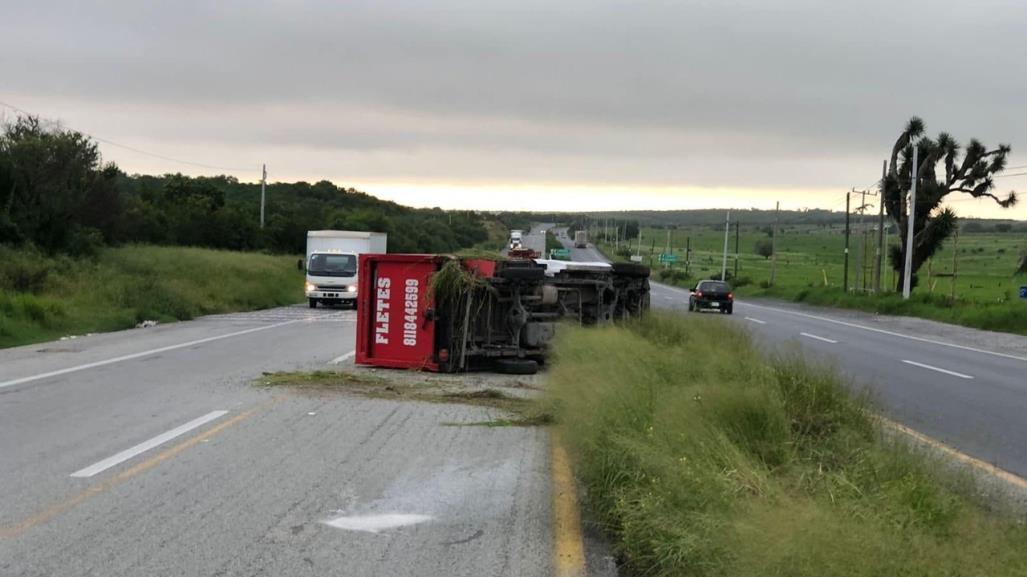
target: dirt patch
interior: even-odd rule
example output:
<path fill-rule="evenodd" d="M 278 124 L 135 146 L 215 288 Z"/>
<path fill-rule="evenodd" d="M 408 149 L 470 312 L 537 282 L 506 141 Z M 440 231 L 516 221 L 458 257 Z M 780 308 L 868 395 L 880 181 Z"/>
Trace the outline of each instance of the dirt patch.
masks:
<path fill-rule="evenodd" d="M 445 423 L 454 426 L 537 426 L 552 423 L 552 415 L 539 400 L 541 390 L 536 375 L 526 376 L 482 373 L 442 374 L 344 365 L 336 369 L 307 372 L 284 372 L 266 373 L 255 383 L 262 387 L 285 387 L 308 394 L 354 394 L 370 398 L 470 405 L 497 409 L 507 414 L 494 420 L 470 423 Z"/>

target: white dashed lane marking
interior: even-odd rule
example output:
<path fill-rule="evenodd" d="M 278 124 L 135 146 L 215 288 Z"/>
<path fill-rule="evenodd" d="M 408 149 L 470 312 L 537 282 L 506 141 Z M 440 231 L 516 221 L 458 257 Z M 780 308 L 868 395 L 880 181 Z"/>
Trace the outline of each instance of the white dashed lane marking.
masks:
<path fill-rule="evenodd" d="M 974 379 L 973 376 L 949 370 L 918 362 L 910 360 L 902 360 L 902 362 L 911 365 L 949 375 L 958 377 L 964 379 Z"/>
<path fill-rule="evenodd" d="M 839 341 L 831 339 L 805 332 L 801 332 L 800 335 L 816 340 L 832 344 L 837 344 Z"/>

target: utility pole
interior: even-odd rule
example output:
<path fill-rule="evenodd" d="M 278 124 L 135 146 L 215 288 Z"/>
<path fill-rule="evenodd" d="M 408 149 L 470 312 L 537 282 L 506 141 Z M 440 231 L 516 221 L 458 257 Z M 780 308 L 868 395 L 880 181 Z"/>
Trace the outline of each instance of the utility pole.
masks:
<path fill-rule="evenodd" d="M 846 193 L 846 205 L 845 228 L 844 255 L 843 289 L 843 292 L 848 292 L 849 254 L 850 220 L 850 207 L 851 191 Z"/>
<path fill-rule="evenodd" d="M 866 192 L 864 189 L 861 193 L 861 204 L 859 208 L 860 215 L 859 224 L 860 231 L 863 237 L 863 244 L 862 251 L 857 250 L 856 255 L 856 277 L 854 285 L 858 290 L 864 289 L 865 273 L 864 269 L 865 261 L 866 238 L 865 231 L 865 213 L 867 205 L 865 204 Z"/>
<path fill-rule="evenodd" d="M 740 230 L 740 221 L 736 221 L 735 255 L 734 272 L 734 278 L 737 279 L 739 271 L 739 252 Z"/>
<path fill-rule="evenodd" d="M 726 217 L 724 239 L 723 253 L 721 281 L 726 281 L 726 273 L 727 257 L 730 223 L 730 210 L 728 210 Z"/>
<path fill-rule="evenodd" d="M 876 252 L 876 259 L 874 273 L 874 290 L 875 294 L 880 294 L 882 286 L 882 274 L 884 246 L 884 185 L 887 175 L 888 159 L 883 160 L 882 177 L 879 188 L 879 204 L 878 227 L 878 242 Z"/>
<path fill-rule="evenodd" d="M 691 247 L 690 236 L 687 236 L 686 239 L 685 264 L 685 276 L 687 277 L 689 273 L 690 266 L 691 252 Z"/>
<path fill-rule="evenodd" d="M 672 252 L 672 246 L 671 240 L 672 230 L 668 225 L 667 234 L 667 239 L 666 248 L 664 254 L 669 256 Z M 665 268 L 669 268 L 670 264 L 669 260 L 665 260 L 664 264 Z"/>
<path fill-rule="evenodd" d="M 907 222 L 907 235 L 905 247 L 905 257 L 903 283 L 903 298 L 908 301 L 911 291 L 911 280 L 914 230 L 917 186 L 918 174 L 918 148 L 915 142 L 913 145 L 912 171 L 912 180 Z"/>
<path fill-rule="evenodd" d="M 775 281 L 776 263 L 777 250 L 776 249 L 776 239 L 778 231 L 779 215 L 779 201 L 777 201 L 775 207 L 775 216 L 774 225 L 772 231 L 772 244 L 771 267 L 769 285 L 773 286 Z"/>
<path fill-rule="evenodd" d="M 261 194 L 260 213 L 260 228 L 263 229 L 265 224 L 265 209 L 266 187 L 266 176 L 267 178 L 266 164 L 262 164 Z"/>
<path fill-rule="evenodd" d="M 636 253 L 640 258 L 640 255 L 641 248 L 642 242 L 642 229 L 640 221 L 638 223 L 638 247 Z"/>

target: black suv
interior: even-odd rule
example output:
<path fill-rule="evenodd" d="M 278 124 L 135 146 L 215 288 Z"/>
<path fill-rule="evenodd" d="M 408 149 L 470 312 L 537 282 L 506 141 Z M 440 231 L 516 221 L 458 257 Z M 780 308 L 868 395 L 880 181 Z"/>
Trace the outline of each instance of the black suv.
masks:
<path fill-rule="evenodd" d="M 714 280 L 703 280 L 692 290 L 689 299 L 689 311 L 700 311 L 704 309 L 713 309 L 725 314 L 733 314 L 733 294 L 730 287 L 726 282 Z"/>

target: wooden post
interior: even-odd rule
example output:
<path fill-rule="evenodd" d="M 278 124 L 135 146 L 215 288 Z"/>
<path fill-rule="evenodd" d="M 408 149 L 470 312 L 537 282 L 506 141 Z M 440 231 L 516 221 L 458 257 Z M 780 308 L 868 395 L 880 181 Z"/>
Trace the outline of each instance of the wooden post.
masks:
<path fill-rule="evenodd" d="M 957 225 L 955 232 L 953 247 L 953 260 L 951 284 L 951 290 L 950 299 L 955 302 L 956 294 L 956 288 L 958 264 L 958 250 L 959 230 L 959 226 Z"/>
<path fill-rule="evenodd" d="M 736 281 L 738 277 L 739 267 L 739 252 L 740 230 L 740 221 L 736 221 L 735 257 L 734 276 Z"/>
<path fill-rule="evenodd" d="M 689 274 L 691 254 L 692 254 L 690 238 L 690 235 L 686 237 L 685 265 L 685 272 L 686 278 Z"/>

